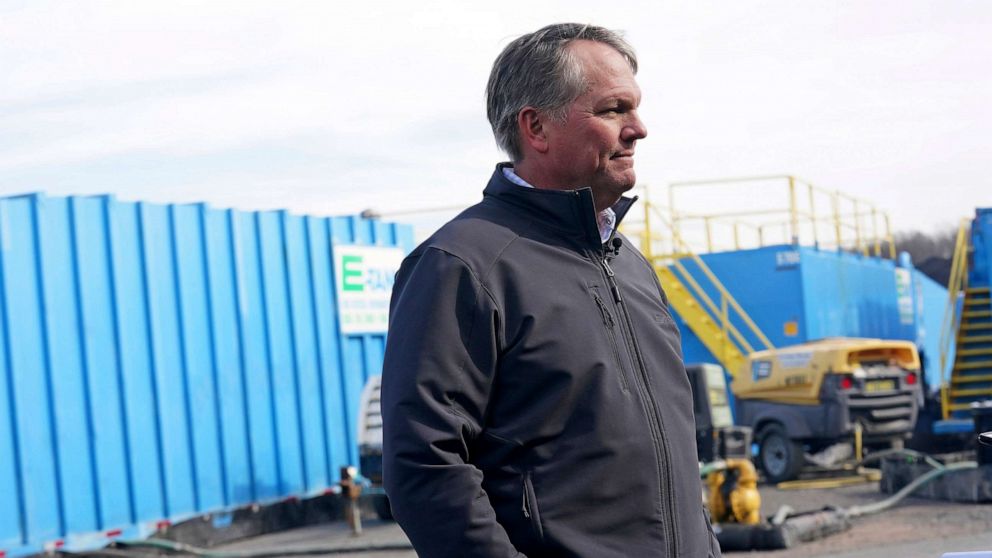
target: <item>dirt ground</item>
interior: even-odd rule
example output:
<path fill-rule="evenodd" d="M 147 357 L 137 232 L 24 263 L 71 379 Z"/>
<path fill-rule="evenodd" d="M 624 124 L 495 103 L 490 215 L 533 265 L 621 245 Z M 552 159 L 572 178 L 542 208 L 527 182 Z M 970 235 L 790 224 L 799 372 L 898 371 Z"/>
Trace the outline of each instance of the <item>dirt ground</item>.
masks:
<path fill-rule="evenodd" d="M 786 550 L 755 552 L 727 552 L 726 556 L 734 558 L 811 558 L 824 556 L 878 558 L 936 558 L 947 552 L 992 550 L 992 504 L 965 504 L 909 498 L 884 513 L 858 519 L 850 530 Z M 309 547 L 331 545 L 394 544 L 407 542 L 402 532 L 394 522 L 366 521 L 363 537 L 351 537 L 343 525 L 319 526 L 260 537 L 226 546 L 223 550 L 257 550 L 269 548 Z M 888 496 L 880 493 L 877 483 L 866 483 L 842 488 L 809 490 L 781 490 L 767 484 L 760 487 L 763 515 L 771 515 L 782 505 L 788 505 L 797 511 L 817 510 L 827 506 L 847 507 L 875 502 Z M 416 554 L 408 549 L 387 552 L 335 554 L 339 556 L 363 556 L 371 558 L 415 558 Z"/>
<path fill-rule="evenodd" d="M 945 552 L 992 550 L 992 504 L 968 504 L 938 501 L 910 497 L 887 511 L 858 519 L 848 531 L 790 549 L 777 551 L 727 553 L 727 556 L 744 557 L 802 558 L 824 556 L 836 556 L 846 554 L 868 556 L 870 552 L 890 558 L 937 556 Z M 788 505 L 799 511 L 820 509 L 829 505 L 847 507 L 875 502 L 888 496 L 879 492 L 878 483 L 866 483 L 842 488 L 810 490 L 782 490 L 769 486 L 760 486 L 763 515 L 771 515 L 782 505 Z"/>

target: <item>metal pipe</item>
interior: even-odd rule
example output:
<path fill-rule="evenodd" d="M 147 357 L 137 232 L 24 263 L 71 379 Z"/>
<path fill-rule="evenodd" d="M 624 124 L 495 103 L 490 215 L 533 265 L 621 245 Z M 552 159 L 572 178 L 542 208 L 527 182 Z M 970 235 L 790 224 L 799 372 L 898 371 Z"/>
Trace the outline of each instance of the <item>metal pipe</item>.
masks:
<path fill-rule="evenodd" d="M 856 422 L 854 430 L 855 442 L 855 456 L 860 463 L 863 459 L 863 447 L 862 443 L 863 439 L 863 428 L 860 422 Z"/>
<path fill-rule="evenodd" d="M 344 505 L 345 517 L 351 529 L 353 536 L 358 536 L 362 534 L 361 512 L 359 506 L 359 500 L 362 488 L 360 483 L 357 481 L 358 471 L 356 467 L 352 466 L 343 466 L 340 470 L 341 480 L 340 484 L 341 488 L 341 495 L 344 500 Z"/>
<path fill-rule="evenodd" d="M 812 228 L 814 246 L 819 247 L 817 220 L 815 210 L 814 190 L 812 185 L 808 183 L 808 198 L 810 206 L 809 212 Z"/>
<path fill-rule="evenodd" d="M 874 243 L 875 257 L 881 257 L 881 245 L 880 236 L 878 232 L 877 221 L 877 209 L 873 206 L 871 210 L 871 218 L 872 232 Z"/>
<path fill-rule="evenodd" d="M 837 250 L 841 252 L 842 246 L 842 230 L 840 225 L 839 204 L 839 192 L 834 191 L 832 198 L 833 219 L 834 221 Z"/>
<path fill-rule="evenodd" d="M 867 256 L 867 250 L 863 249 L 862 242 L 861 228 L 860 217 L 858 217 L 858 199 L 853 199 L 855 221 L 854 219 L 856 250 L 863 255 Z"/>
<path fill-rule="evenodd" d="M 896 250 L 893 236 L 891 231 L 890 218 L 889 214 L 885 212 L 884 217 L 886 232 L 886 237 L 889 247 L 889 255 L 890 259 L 895 260 L 896 258 Z"/>
<path fill-rule="evenodd" d="M 798 219 L 798 215 L 796 205 L 796 194 L 795 181 L 794 177 L 788 176 L 790 208 L 789 206 L 790 217 L 791 245 L 798 246 L 799 242 Z"/>
<path fill-rule="evenodd" d="M 669 183 L 673 186 L 683 187 L 684 186 L 693 186 L 736 183 L 762 181 L 778 180 L 791 177 L 787 175 L 768 175 L 764 176 L 738 177 L 716 179 L 706 179 L 690 181 L 680 181 Z"/>
<path fill-rule="evenodd" d="M 704 220 L 705 232 L 706 238 L 707 252 L 709 253 L 713 252 L 712 236 L 712 232 L 710 219 L 707 216 Z"/>
<path fill-rule="evenodd" d="M 669 185 L 668 192 L 669 202 L 670 228 L 674 239 L 681 237 L 679 226 L 680 228 L 680 218 L 675 207 L 675 202 L 674 185 Z M 677 250 L 673 240 L 673 252 Z"/>

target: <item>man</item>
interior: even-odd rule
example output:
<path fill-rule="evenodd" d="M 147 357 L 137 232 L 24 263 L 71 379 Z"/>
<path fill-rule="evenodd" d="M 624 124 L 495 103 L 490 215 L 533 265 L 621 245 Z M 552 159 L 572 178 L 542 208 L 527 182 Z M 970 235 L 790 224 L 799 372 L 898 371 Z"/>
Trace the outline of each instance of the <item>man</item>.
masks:
<path fill-rule="evenodd" d="M 690 388 L 681 358 L 679 335 L 652 267 L 615 229 L 634 201 L 620 196 L 635 185 L 634 145 L 648 133 L 637 112 L 641 94 L 634 78 L 637 57 L 618 34 L 592 25 L 555 24 L 513 41 L 495 61 L 487 89 L 489 118 L 498 142 L 514 163 L 498 165 L 481 201 L 448 223 L 407 257 L 396 277 L 383 375 L 384 478 L 395 516 L 421 557 L 706 557 L 720 554 L 701 503 Z"/>

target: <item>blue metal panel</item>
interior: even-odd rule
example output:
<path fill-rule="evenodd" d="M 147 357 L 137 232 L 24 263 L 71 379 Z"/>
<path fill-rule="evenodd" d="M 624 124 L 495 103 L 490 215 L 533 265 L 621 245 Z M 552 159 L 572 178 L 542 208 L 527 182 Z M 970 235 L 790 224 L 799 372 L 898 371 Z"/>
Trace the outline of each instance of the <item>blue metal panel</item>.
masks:
<path fill-rule="evenodd" d="M 246 390 L 243 378 L 243 368 L 238 321 L 238 286 L 230 221 L 231 212 L 212 209 L 203 206 L 205 260 L 210 318 L 210 342 L 212 349 L 214 382 L 217 388 L 220 435 L 219 449 L 224 458 L 225 504 L 244 504 L 252 502 L 252 465 L 248 432 Z"/>
<path fill-rule="evenodd" d="M 181 333 L 171 212 L 168 207 L 142 203 L 140 208 L 145 270 L 145 285 L 150 325 L 153 381 L 164 472 L 164 483 L 167 510 L 170 516 L 186 516 L 196 511 L 197 507 L 190 420 L 183 364 L 183 351 Z"/>
<path fill-rule="evenodd" d="M 92 432 L 91 444 L 92 464 L 97 494 L 97 529 L 125 526 L 133 522 L 130 473 L 123 413 L 123 397 L 118 370 L 116 325 L 114 319 L 116 312 L 108 239 L 107 205 L 111 200 L 104 198 L 73 198 L 71 203 L 76 255 L 74 261 L 81 326 L 85 373 L 88 385 L 88 425 Z M 81 492 L 74 487 L 67 492 Z M 69 531 L 83 530 L 69 527 Z"/>
<path fill-rule="evenodd" d="M 909 323 L 901 323 L 896 293 L 896 267 L 893 261 L 853 254 L 822 251 L 801 247 L 803 288 L 808 295 L 804 297 L 806 323 L 812 339 L 833 336 L 869 337 L 916 340 L 915 330 L 911 315 Z"/>
<path fill-rule="evenodd" d="M 0 552 L 18 555 L 38 551 L 44 544 L 62 539 L 69 550 L 87 548 L 107 540 L 104 530 L 121 528 L 132 534 L 162 519 L 176 520 L 241 505 L 321 492 L 337 480 L 340 466 L 357 463 L 354 421 L 364 380 L 380 371 L 385 335 L 341 335 L 335 309 L 332 241 L 413 248 L 412 228 L 350 218 L 296 217 L 283 212 L 252 213 L 215 210 L 203 205 L 167 206 L 116 201 L 109 197 L 55 198 L 34 195 L 0 199 L 0 495 Z"/>
<path fill-rule="evenodd" d="M 145 284 L 144 246 L 138 203 L 108 203 L 107 209 L 110 226 L 108 241 L 112 268 L 111 275 L 115 293 L 118 340 L 117 350 L 120 364 L 120 379 L 127 436 L 128 455 L 131 465 L 131 490 L 134 501 L 135 521 L 153 521 L 170 515 L 166 503 L 163 458 L 154 382 L 151 324 L 149 317 L 149 306 Z"/>
<path fill-rule="evenodd" d="M 180 346 L 182 350 L 182 368 L 189 416 L 197 510 L 217 509 L 225 504 L 222 448 L 218 420 L 218 402 L 214 380 L 210 322 L 211 316 L 206 277 L 205 247 L 202 224 L 202 207 L 198 205 L 171 206 L 177 286 Z"/>
<path fill-rule="evenodd" d="M 338 480 L 340 467 L 348 463 L 356 463 L 349 454 L 352 443 L 349 427 L 353 422 L 346 413 L 339 412 L 346 407 L 342 387 L 342 367 L 338 324 L 333 310 L 335 306 L 335 294 L 331 252 L 331 220 L 309 217 L 307 221 L 311 266 L 315 320 L 314 325 L 318 341 L 321 392 L 323 396 L 323 419 L 326 426 L 325 440 L 330 479 Z"/>
<path fill-rule="evenodd" d="M 6 495 L 0 499 L 0 549 L 26 544 L 27 535 L 25 522 L 23 485 L 20 467 L 21 460 L 17 435 L 17 423 L 18 409 L 15 402 L 13 385 L 15 381 L 11 361 L 9 329 L 11 323 L 6 301 L 11 291 L 8 285 L 11 268 L 7 261 L 10 247 L 14 241 L 13 228 L 8 213 L 8 202 L 0 199 L 0 494 Z"/>
<path fill-rule="evenodd" d="M 973 287 L 987 286 L 992 284 L 992 208 L 978 208 L 971 227 L 971 243 L 973 250 L 969 276 L 969 285 Z"/>
<path fill-rule="evenodd" d="M 303 452 L 299 427 L 297 377 L 293 358 L 291 325 L 289 311 L 285 264 L 285 242 L 282 229 L 282 212 L 264 212 L 259 214 L 259 237 L 262 263 L 263 287 L 267 321 L 267 336 L 270 360 L 269 367 L 275 411 L 278 459 L 280 463 L 280 494 L 301 492 L 305 490 Z"/>
<path fill-rule="evenodd" d="M 272 500 L 280 494 L 280 471 L 275 428 L 273 394 L 269 373 L 269 356 L 266 326 L 265 302 L 263 297 L 260 242 L 257 224 L 257 214 L 232 213 L 230 218 L 234 229 L 236 256 L 239 277 L 237 291 L 239 299 L 242 356 L 248 413 L 249 441 L 252 459 L 254 499 L 260 501 Z"/>
<path fill-rule="evenodd" d="M 917 341 L 924 369 L 926 386 L 931 390 L 938 389 L 941 383 L 940 360 L 940 340 L 944 314 L 948 300 L 948 294 L 946 288 L 918 271 L 914 271 L 914 283 L 917 299 L 917 313 L 918 335 Z M 946 377 L 950 379 L 950 370 L 953 365 L 953 354 L 949 357 L 945 372 Z"/>
<path fill-rule="evenodd" d="M 107 209 L 112 200 L 108 198 L 73 198 L 72 205 L 76 255 L 75 260 L 80 312 L 82 320 L 84 365 L 88 382 L 90 410 L 89 425 L 94 431 L 92 452 L 94 457 L 98 510 L 98 528 L 119 527 L 130 524 L 135 520 L 131 490 L 132 484 L 125 429 L 123 391 L 121 387 L 117 354 L 118 339 L 114 316 L 117 312 L 113 278 L 110 272 L 110 256 L 108 232 Z"/>
<path fill-rule="evenodd" d="M 99 526 L 100 508 L 96 496 L 96 469 L 93 443 L 94 425 L 86 370 L 84 362 L 85 350 L 81 338 L 82 324 L 78 297 L 79 291 L 72 215 L 67 199 L 50 199 L 35 206 L 38 217 L 39 242 L 37 255 L 41 277 L 50 370 L 58 370 L 58 377 L 51 383 L 57 463 L 60 487 L 79 487 L 79 490 L 60 491 L 65 530 L 96 530 Z"/>
<path fill-rule="evenodd" d="M 63 531 L 60 481 L 57 460 L 58 445 L 54 432 L 48 369 L 48 357 L 44 305 L 42 297 L 40 250 L 37 218 L 38 202 L 32 195 L 3 201 L 4 229 L 10 232 L 11 242 L 5 242 L 3 264 L 7 334 L 6 340 L 12 387 L 18 462 L 23 502 L 22 520 L 28 544 L 37 544 L 57 538 Z"/>
<path fill-rule="evenodd" d="M 327 435 L 325 430 L 324 409 L 321 399 L 315 320 L 308 243 L 303 217 L 284 214 L 283 222 L 285 235 L 287 281 L 292 322 L 291 326 L 299 403 L 299 423 L 301 443 L 304 453 L 305 485 L 309 491 L 328 486 L 330 482 L 329 466 L 326 449 L 323 441 Z"/>

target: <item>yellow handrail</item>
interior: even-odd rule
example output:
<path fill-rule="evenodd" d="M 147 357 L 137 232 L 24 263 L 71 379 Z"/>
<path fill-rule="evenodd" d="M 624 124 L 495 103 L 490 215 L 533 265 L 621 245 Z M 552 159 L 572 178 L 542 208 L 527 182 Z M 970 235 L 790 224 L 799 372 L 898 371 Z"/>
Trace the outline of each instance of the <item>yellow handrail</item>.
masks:
<path fill-rule="evenodd" d="M 738 250 L 742 248 L 739 236 L 739 218 L 760 219 L 758 230 L 758 246 L 765 246 L 764 229 L 781 224 L 784 234 L 781 243 L 799 245 L 805 238 L 817 246 L 830 245 L 840 250 L 849 250 L 864 254 L 895 259 L 896 253 L 888 216 L 868 201 L 836 191 L 824 189 L 798 177 L 788 174 L 674 182 L 669 185 L 668 194 L 673 229 L 681 231 L 686 225 L 703 226 L 705 235 L 703 244 L 707 251 L 713 251 L 715 245 L 713 225 L 730 225 L 733 236 L 733 249 Z M 748 210 L 739 208 L 717 213 L 696 213 L 677 210 L 675 206 L 675 190 L 690 187 L 721 186 L 757 182 L 786 184 L 786 204 Z M 831 211 L 825 215 L 817 212 L 817 197 L 829 198 Z M 826 224 L 832 224 L 833 234 L 827 233 Z"/>
<path fill-rule="evenodd" d="M 753 346 L 747 341 L 737 328 L 730 323 L 729 317 L 725 318 L 722 308 L 727 307 L 730 296 L 724 296 L 721 290 L 721 310 L 717 309 L 716 305 L 705 291 L 686 268 L 682 264 L 679 260 L 675 260 L 671 265 L 675 268 L 679 270 L 681 277 L 692 289 L 695 293 L 696 298 L 702 300 L 710 312 L 710 316 L 721 316 L 719 321 L 722 329 L 726 329 L 737 341 L 744 353 L 747 354 L 754 352 Z M 722 289 L 722 284 L 717 287 Z"/>
<path fill-rule="evenodd" d="M 644 225 L 641 247 L 645 257 L 656 266 L 670 266 L 673 271 L 677 269 L 683 281 L 691 290 L 696 299 L 701 301 L 711 318 L 724 330 L 723 343 L 734 343 L 745 356 L 755 351 L 754 347 L 747 338 L 733 322 L 734 317 L 745 325 L 751 334 L 760 341 L 764 349 L 774 349 L 772 343 L 709 267 L 690 247 L 681 236 L 673 222 L 669 221 L 659 209 L 648 200 L 644 199 Z M 652 243 L 652 228 L 650 224 L 652 215 L 658 218 L 671 233 L 672 253 L 660 255 L 654 254 Z M 720 295 L 719 307 L 695 278 L 681 262 L 686 259 L 692 260 L 712 287 Z"/>
<path fill-rule="evenodd" d="M 967 268 L 968 234 L 970 223 L 970 219 L 963 219 L 958 230 L 947 289 L 948 293 L 948 300 L 943 319 L 940 345 L 941 349 L 940 360 L 942 414 L 945 420 L 950 417 L 949 400 L 949 384 L 947 376 L 947 366 L 951 348 L 957 339 L 957 335 L 961 317 L 958 307 L 958 300 L 961 294 L 967 287 Z"/>

